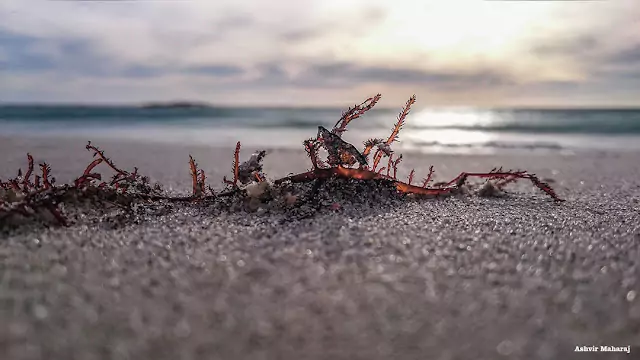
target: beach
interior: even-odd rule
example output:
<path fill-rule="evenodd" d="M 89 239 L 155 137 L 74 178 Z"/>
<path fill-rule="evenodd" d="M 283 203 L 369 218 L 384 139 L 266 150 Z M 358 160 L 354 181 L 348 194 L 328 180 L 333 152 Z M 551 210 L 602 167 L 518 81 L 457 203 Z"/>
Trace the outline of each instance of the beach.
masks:
<path fill-rule="evenodd" d="M 436 181 L 449 180 L 462 171 L 487 171 L 493 168 L 526 169 L 552 185 L 565 202 L 556 204 L 529 183 L 510 184 L 507 196 L 483 198 L 470 194 L 437 199 L 404 199 L 381 194 L 327 195 L 328 203 L 309 216 L 290 217 L 289 213 L 228 211 L 187 204 L 172 205 L 123 223 L 99 221 L 93 214 L 77 218 L 71 227 L 25 227 L 0 235 L 0 351 L 6 359 L 510 359 L 628 359 L 634 356 L 623 352 L 575 352 L 576 346 L 631 346 L 631 354 L 640 352 L 640 172 L 638 152 L 607 151 L 516 153 L 506 149 L 490 155 L 404 153 L 400 176 L 405 178 L 413 167 L 421 180 L 434 164 Z M 192 191 L 187 156 L 192 154 L 215 189 L 223 188 L 222 177 L 231 175 L 233 147 L 107 140 L 95 141 L 118 166 L 132 170 L 133 166 L 172 193 L 186 195 Z M 74 180 L 92 159 L 84 147 L 87 139 L 75 137 L 0 137 L 0 179 L 14 177 L 19 166 L 25 171 L 27 151 L 39 162 L 48 161 L 59 184 Z M 270 179 L 308 170 L 311 165 L 301 145 L 299 150 L 270 148 L 263 167 Z M 258 149 L 242 147 L 241 160 Z"/>

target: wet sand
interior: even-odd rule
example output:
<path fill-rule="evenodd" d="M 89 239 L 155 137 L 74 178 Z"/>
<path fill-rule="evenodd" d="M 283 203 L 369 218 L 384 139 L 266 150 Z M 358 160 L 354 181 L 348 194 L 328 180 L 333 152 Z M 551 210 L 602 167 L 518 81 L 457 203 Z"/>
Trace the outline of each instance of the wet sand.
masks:
<path fill-rule="evenodd" d="M 497 166 L 527 170 L 555 180 L 552 184 L 565 203 L 556 204 L 528 183 L 512 185 L 506 198 L 483 198 L 469 195 L 427 200 L 405 200 L 380 194 L 326 195 L 327 204 L 312 216 L 294 218 L 285 213 L 255 213 L 215 211 L 202 206 L 176 205 L 120 225 L 96 221 L 95 217 L 80 218 L 69 228 L 28 227 L 0 235 L 0 353 L 3 359 L 584 359 L 631 359 L 640 347 L 640 153 L 588 153 L 573 155 L 506 154 L 494 155 L 442 155 L 404 154 L 402 177 L 414 166 L 420 179 L 433 163 L 438 181 L 447 180 L 461 171 L 485 171 Z M 215 187 L 220 189 L 222 176 L 230 173 L 233 149 L 96 141 L 120 167 L 131 169 L 135 166 L 170 191 L 187 194 L 190 190 L 188 154 L 192 153 Z M 39 161 L 48 160 L 59 183 L 73 180 L 92 159 L 83 140 L 0 138 L 0 179 L 14 176 L 18 167 L 25 167 L 27 150 Z M 272 179 L 311 167 L 303 151 L 271 150 L 265 161 L 265 170 Z M 632 346 L 630 355 L 623 353 L 575 353 L 576 345 Z M 243 149 L 241 159 L 256 149 Z"/>

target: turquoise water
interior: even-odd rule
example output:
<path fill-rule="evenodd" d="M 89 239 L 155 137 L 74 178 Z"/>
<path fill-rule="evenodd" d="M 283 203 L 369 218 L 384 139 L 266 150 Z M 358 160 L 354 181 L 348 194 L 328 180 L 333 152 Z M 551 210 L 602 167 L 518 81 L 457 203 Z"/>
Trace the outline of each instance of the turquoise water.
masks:
<path fill-rule="evenodd" d="M 0 135 L 82 136 L 88 139 L 115 138 L 160 142 L 186 142 L 211 145 L 232 145 L 239 139 L 245 146 L 297 148 L 304 139 L 314 136 L 318 125 L 331 128 L 339 118 L 344 109 L 318 108 L 242 108 L 220 107 L 139 107 L 94 106 L 0 106 Z M 400 136 L 401 142 L 395 147 L 434 152 L 492 152 L 510 150 L 568 151 L 585 150 L 640 150 L 640 110 L 626 109 L 485 109 L 463 108 L 423 108 L 412 111 Z M 347 141 L 357 144 L 371 137 L 386 137 L 395 122 L 398 110 L 376 109 L 353 121 L 344 137 Z"/>

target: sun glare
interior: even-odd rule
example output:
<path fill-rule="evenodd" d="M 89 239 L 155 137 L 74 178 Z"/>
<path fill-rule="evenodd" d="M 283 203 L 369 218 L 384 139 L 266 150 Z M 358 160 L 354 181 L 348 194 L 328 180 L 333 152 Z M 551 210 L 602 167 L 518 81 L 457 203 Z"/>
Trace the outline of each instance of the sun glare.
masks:
<path fill-rule="evenodd" d="M 469 108 L 444 108 L 440 109 L 428 108 L 416 113 L 406 126 L 412 129 L 405 136 L 406 141 L 403 146 L 415 150 L 427 150 L 433 152 L 458 152 L 467 153 L 478 152 L 486 144 L 500 140 L 498 136 L 489 132 L 481 131 L 482 127 L 494 125 L 501 121 L 492 110 L 484 110 Z"/>
<path fill-rule="evenodd" d="M 426 109 L 416 113 L 410 122 L 410 126 L 421 127 L 467 126 L 467 127 L 476 126 L 481 126 L 490 125 L 496 123 L 498 120 L 491 111 L 487 111 L 475 110 L 471 108 L 450 109 L 444 108 L 446 109 Z"/>
<path fill-rule="evenodd" d="M 546 29 L 545 23 L 550 21 L 556 5 L 548 2 L 543 3 L 466 0 L 432 1 L 397 0 L 397 1 L 376 3 L 371 6 L 379 6 L 384 16 L 358 37 L 357 41 L 344 42 L 344 34 L 334 34 L 330 47 L 332 55 L 342 61 L 353 61 L 379 66 L 411 66 L 419 68 L 457 70 L 462 71 L 484 65 L 511 61 L 531 37 L 538 36 Z M 347 5 L 339 6 L 335 4 L 328 11 L 336 16 L 352 12 Z"/>

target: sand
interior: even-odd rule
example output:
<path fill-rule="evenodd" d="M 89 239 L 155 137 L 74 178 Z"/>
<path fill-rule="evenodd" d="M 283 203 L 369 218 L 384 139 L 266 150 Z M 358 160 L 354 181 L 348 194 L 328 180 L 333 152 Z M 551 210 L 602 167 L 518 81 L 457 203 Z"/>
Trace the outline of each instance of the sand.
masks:
<path fill-rule="evenodd" d="M 71 228 L 28 227 L 0 235 L 0 353 L 3 359 L 573 359 L 631 359 L 640 349 L 640 153 L 591 153 L 568 155 L 553 154 L 449 155 L 404 154 L 403 169 L 415 167 L 420 179 L 433 163 L 439 181 L 463 171 L 481 171 L 498 166 L 526 169 L 556 181 L 552 184 L 566 203 L 556 204 L 528 184 L 514 185 L 503 199 L 460 196 L 441 199 L 407 201 L 379 194 L 325 195 L 326 204 L 315 214 L 297 217 L 285 212 L 230 212 L 185 205 L 161 206 L 124 224 L 81 217 Z M 191 152 L 217 188 L 223 176 L 230 173 L 232 149 L 96 141 L 123 168 L 135 167 L 173 192 L 188 193 L 190 187 L 187 159 Z M 67 182 L 82 171 L 91 158 L 81 139 L 0 138 L 0 178 L 5 179 L 25 164 L 25 151 L 50 163 L 58 182 Z M 302 151 L 269 150 L 264 169 L 273 178 L 310 167 Z M 629 346 L 632 353 L 578 353 L 574 347 L 585 345 Z M 243 149 L 243 158 L 255 149 Z"/>

